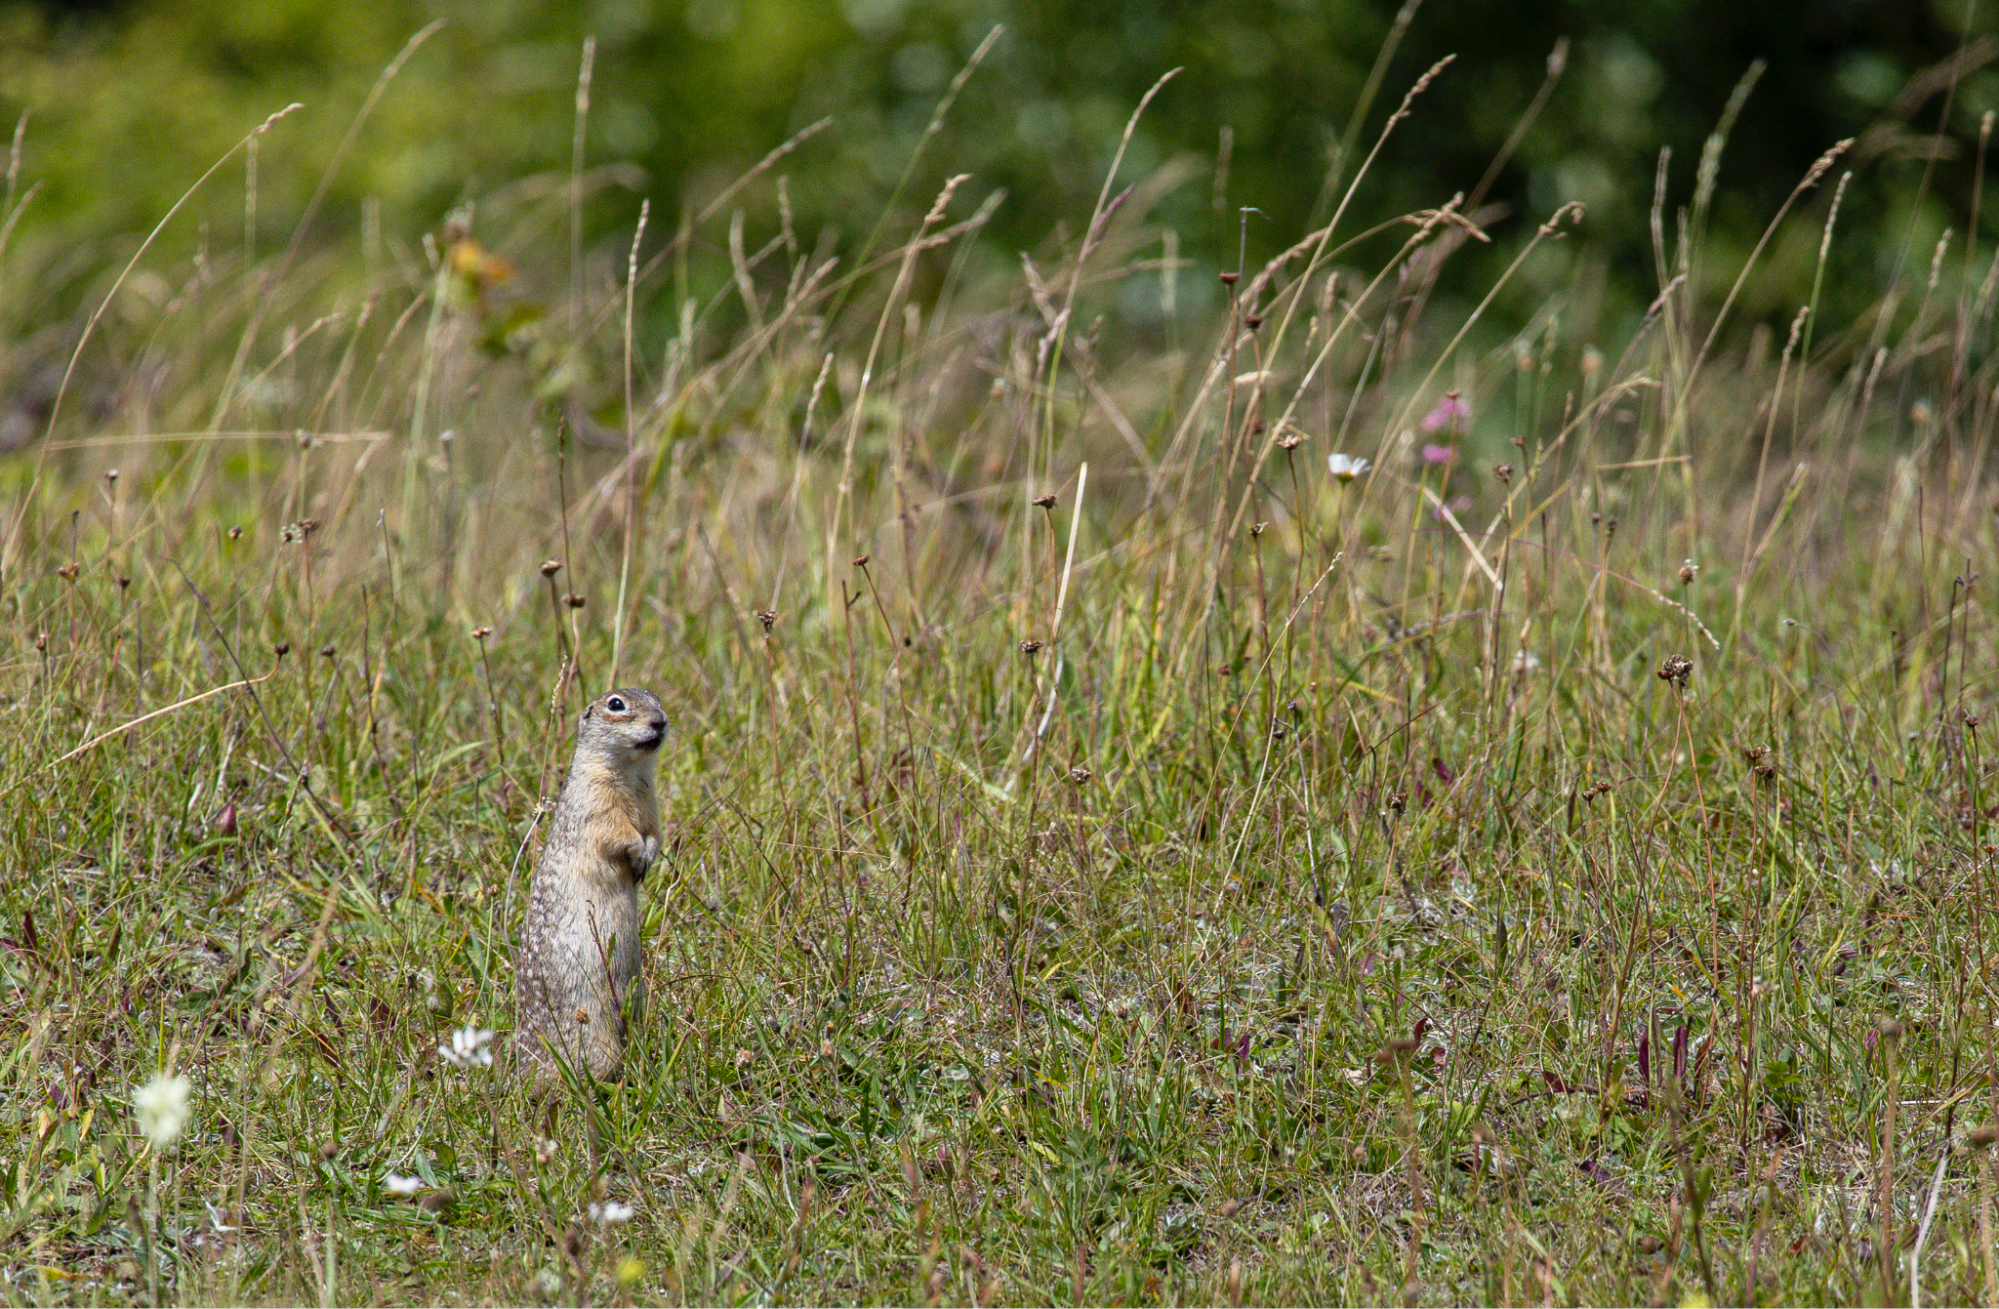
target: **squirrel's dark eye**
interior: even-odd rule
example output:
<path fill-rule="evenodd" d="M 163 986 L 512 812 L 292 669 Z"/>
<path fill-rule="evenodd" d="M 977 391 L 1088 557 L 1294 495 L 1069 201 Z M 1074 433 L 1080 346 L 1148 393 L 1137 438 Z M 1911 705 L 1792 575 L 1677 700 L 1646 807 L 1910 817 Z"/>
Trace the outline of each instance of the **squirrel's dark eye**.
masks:
<path fill-rule="evenodd" d="M 628 707 L 625 701 L 620 697 L 614 696 L 609 698 L 606 704 L 607 709 L 613 712 L 624 712 Z"/>

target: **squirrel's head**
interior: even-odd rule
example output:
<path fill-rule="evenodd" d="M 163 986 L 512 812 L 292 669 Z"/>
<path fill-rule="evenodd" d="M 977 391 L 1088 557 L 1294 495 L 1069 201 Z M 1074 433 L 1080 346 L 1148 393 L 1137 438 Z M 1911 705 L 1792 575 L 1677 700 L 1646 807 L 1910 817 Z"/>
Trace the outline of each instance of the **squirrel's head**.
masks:
<path fill-rule="evenodd" d="M 600 751 L 618 763 L 652 762 L 668 731 L 668 719 L 660 701 L 654 693 L 642 688 L 621 688 L 598 697 L 586 707 L 578 726 L 578 748 Z"/>

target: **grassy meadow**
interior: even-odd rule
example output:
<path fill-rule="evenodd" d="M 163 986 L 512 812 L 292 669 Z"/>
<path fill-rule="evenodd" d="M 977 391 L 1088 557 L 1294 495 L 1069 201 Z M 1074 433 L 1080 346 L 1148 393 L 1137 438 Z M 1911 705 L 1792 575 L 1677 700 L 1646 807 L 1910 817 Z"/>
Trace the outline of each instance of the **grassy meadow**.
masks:
<path fill-rule="evenodd" d="M 1265 253 L 1221 274 L 1177 259 L 1147 209 L 1179 176 L 1112 173 L 1097 207 L 1004 278 L 987 273 L 977 181 L 955 182 L 837 240 L 735 216 L 750 197 L 782 201 L 783 147 L 702 213 L 638 216 L 618 249 L 570 239 L 590 172 L 514 182 L 433 232 L 156 260 L 138 233 L 69 324 L 74 360 L 0 482 L 0 1293 L 11 1302 L 1402 1303 L 1995 1302 L 1995 629 L 1983 606 L 1998 520 L 1994 251 L 1974 238 L 1904 250 L 1866 315 L 1819 322 L 1823 277 L 1760 326 L 1731 312 L 1758 264 L 1709 256 L 1706 194 L 1659 201 L 1656 303 L 1614 339 L 1582 339 L 1571 307 L 1594 293 L 1584 265 L 1519 327 L 1428 290 L 1478 231 L 1454 200 L 1381 229 L 1249 230 Z M 667 850 L 642 890 L 649 1001 L 626 1081 L 538 1100 L 506 1070 L 444 1055 L 459 1029 L 510 1027 L 511 961 L 529 874 L 582 702 L 618 684 L 655 688 L 675 720 L 659 772 Z M 1835 153 L 1769 222 L 1824 265 L 1847 159 Z M 142 1133 L 134 1097 L 160 1071 L 189 1079 L 185 1128 Z M 1590 219 L 1573 207 L 1529 216 L 1519 275 L 1555 258 Z M 1160 314 L 1129 325 L 1134 286 Z"/>

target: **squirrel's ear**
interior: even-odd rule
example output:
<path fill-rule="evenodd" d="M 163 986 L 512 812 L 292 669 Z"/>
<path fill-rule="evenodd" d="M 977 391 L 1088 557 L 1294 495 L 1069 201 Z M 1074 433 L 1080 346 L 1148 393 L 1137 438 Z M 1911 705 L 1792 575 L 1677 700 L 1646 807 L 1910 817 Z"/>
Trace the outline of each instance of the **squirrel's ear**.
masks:
<path fill-rule="evenodd" d="M 587 719 L 593 716 L 595 706 L 592 704 L 586 707 L 583 717 Z"/>

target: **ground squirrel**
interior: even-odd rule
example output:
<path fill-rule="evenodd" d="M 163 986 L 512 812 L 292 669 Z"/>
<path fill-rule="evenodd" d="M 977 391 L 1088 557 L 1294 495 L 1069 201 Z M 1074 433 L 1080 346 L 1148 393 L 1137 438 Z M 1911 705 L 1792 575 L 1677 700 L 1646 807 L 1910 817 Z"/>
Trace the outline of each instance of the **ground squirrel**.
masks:
<path fill-rule="evenodd" d="M 579 722 L 574 757 L 553 813 L 547 840 L 534 873 L 516 969 L 517 1030 L 513 1045 L 521 1062 L 547 1076 L 553 1072 L 548 1049 L 598 1080 L 616 1080 L 622 1073 L 628 1000 L 634 1013 L 642 999 L 637 888 L 660 849 L 653 772 L 669 723 L 659 699 L 647 689 L 610 691 L 587 706 Z"/>

